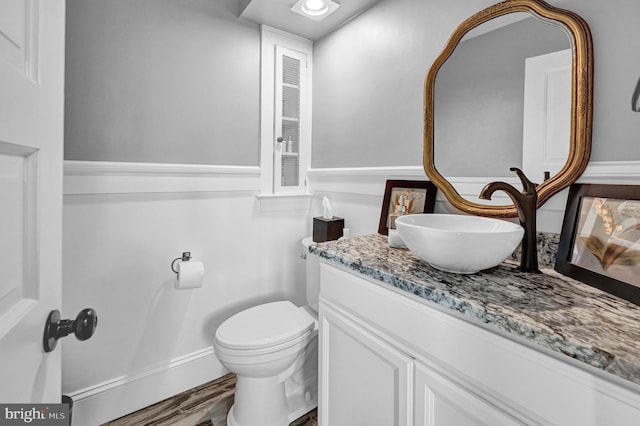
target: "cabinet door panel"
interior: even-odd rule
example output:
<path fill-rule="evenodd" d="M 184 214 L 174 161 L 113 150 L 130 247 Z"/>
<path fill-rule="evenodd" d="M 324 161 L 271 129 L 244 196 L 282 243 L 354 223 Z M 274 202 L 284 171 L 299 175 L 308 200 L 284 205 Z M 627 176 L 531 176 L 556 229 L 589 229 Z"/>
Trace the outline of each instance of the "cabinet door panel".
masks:
<path fill-rule="evenodd" d="M 413 360 L 389 345 L 352 321 L 323 305 L 321 319 L 321 374 L 323 378 L 321 386 L 320 419 L 321 425 L 329 426 L 350 426 L 393 425 L 402 426 L 411 424 L 411 402 L 413 366 Z"/>
<path fill-rule="evenodd" d="M 420 362 L 415 362 L 415 379 L 414 383 L 415 403 L 414 407 L 415 413 L 415 426 L 477 426 L 481 425 L 492 426 L 509 426 L 522 424 L 497 408 L 476 396 L 468 390 L 452 382 Z"/>

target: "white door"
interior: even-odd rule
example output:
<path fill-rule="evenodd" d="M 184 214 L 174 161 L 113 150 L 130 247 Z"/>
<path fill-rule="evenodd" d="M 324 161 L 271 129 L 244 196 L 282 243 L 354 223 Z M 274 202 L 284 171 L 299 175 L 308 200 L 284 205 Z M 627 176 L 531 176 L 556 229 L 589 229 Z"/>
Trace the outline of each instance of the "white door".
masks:
<path fill-rule="evenodd" d="M 43 349 L 43 330 L 49 311 L 61 307 L 61 260 L 64 70 L 65 0 L 0 0 L 0 277 L 0 402 L 5 403 L 60 403 L 60 349 L 46 354 Z"/>
<path fill-rule="evenodd" d="M 524 116 L 523 125 L 523 171 L 533 182 L 540 183 L 544 180 L 544 175 L 547 171 L 552 176 L 559 172 L 568 158 L 570 143 L 572 89 L 571 85 L 572 55 L 572 49 L 569 49 L 526 59 L 525 70 Z"/>

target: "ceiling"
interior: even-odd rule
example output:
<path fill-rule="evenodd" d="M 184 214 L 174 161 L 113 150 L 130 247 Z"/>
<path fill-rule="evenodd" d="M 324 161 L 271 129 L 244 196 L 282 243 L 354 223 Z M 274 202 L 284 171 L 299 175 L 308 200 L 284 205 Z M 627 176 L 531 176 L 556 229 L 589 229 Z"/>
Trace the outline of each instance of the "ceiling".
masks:
<path fill-rule="evenodd" d="M 264 24 L 285 31 L 289 32 L 314 41 L 320 39 L 373 5 L 378 0 L 333 0 L 341 5 L 338 9 L 321 21 L 315 21 L 297 14 L 290 10 L 296 0 L 240 0 L 240 17 L 259 24 Z"/>

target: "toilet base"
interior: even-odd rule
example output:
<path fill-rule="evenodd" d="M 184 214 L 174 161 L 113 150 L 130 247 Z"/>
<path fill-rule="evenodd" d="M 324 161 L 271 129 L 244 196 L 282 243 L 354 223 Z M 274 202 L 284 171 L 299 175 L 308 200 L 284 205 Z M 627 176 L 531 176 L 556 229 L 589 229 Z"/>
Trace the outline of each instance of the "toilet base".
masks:
<path fill-rule="evenodd" d="M 304 361 L 298 370 L 282 383 L 277 377 L 259 378 L 253 378 L 237 376 L 236 391 L 234 403 L 227 416 L 227 426 L 287 426 L 295 420 L 317 407 L 318 379 L 318 360 L 317 351 L 318 339 L 316 334 L 302 355 Z"/>
<path fill-rule="evenodd" d="M 287 414 L 286 421 L 283 423 L 280 419 L 278 423 L 269 423 L 268 426 L 286 426 L 317 407 L 317 400 L 309 401 L 302 395 L 296 395 L 292 398 L 287 398 L 287 405 L 297 407 L 292 411 Z M 227 418 L 227 426 L 244 426 L 244 423 L 239 423 L 234 412 L 235 403 L 234 403 L 228 413 Z M 252 424 L 267 425 L 261 418 L 258 422 Z M 255 421 L 250 419 L 249 421 Z"/>
<path fill-rule="evenodd" d="M 237 376 L 236 391 L 234 399 L 234 403 L 228 415 L 227 422 L 228 426 L 248 426 L 252 425 L 273 426 L 284 426 L 288 425 L 288 413 L 286 401 L 284 382 L 279 382 L 278 377 L 258 378 L 250 378 Z"/>
<path fill-rule="evenodd" d="M 278 426 L 286 426 L 313 410 L 317 408 L 317 400 L 310 404 L 305 401 L 305 403 L 300 405 L 298 409 L 293 412 L 289 413 L 287 417 L 286 423 L 279 423 Z M 235 418 L 234 411 L 235 403 L 231 408 L 227 416 L 227 426 L 244 426 L 238 422 Z M 257 423 L 262 425 L 265 423 Z"/>

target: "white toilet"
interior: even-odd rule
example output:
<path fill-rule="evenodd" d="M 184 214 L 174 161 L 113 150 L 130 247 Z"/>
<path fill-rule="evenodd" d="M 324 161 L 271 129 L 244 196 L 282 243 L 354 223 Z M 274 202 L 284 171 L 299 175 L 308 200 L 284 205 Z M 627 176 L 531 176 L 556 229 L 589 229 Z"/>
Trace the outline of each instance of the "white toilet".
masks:
<path fill-rule="evenodd" d="M 230 426 L 286 426 L 291 422 L 317 406 L 318 375 L 317 340 L 317 315 L 319 291 L 319 259 L 315 256 L 307 256 L 308 247 L 314 243 L 310 237 L 302 240 L 304 258 L 306 263 L 307 306 L 299 307 L 288 301 L 272 302 L 250 308 L 234 315 L 222 323 L 216 331 L 213 344 L 215 352 L 221 363 L 237 376 L 234 405 L 229 412 L 226 423 Z"/>

